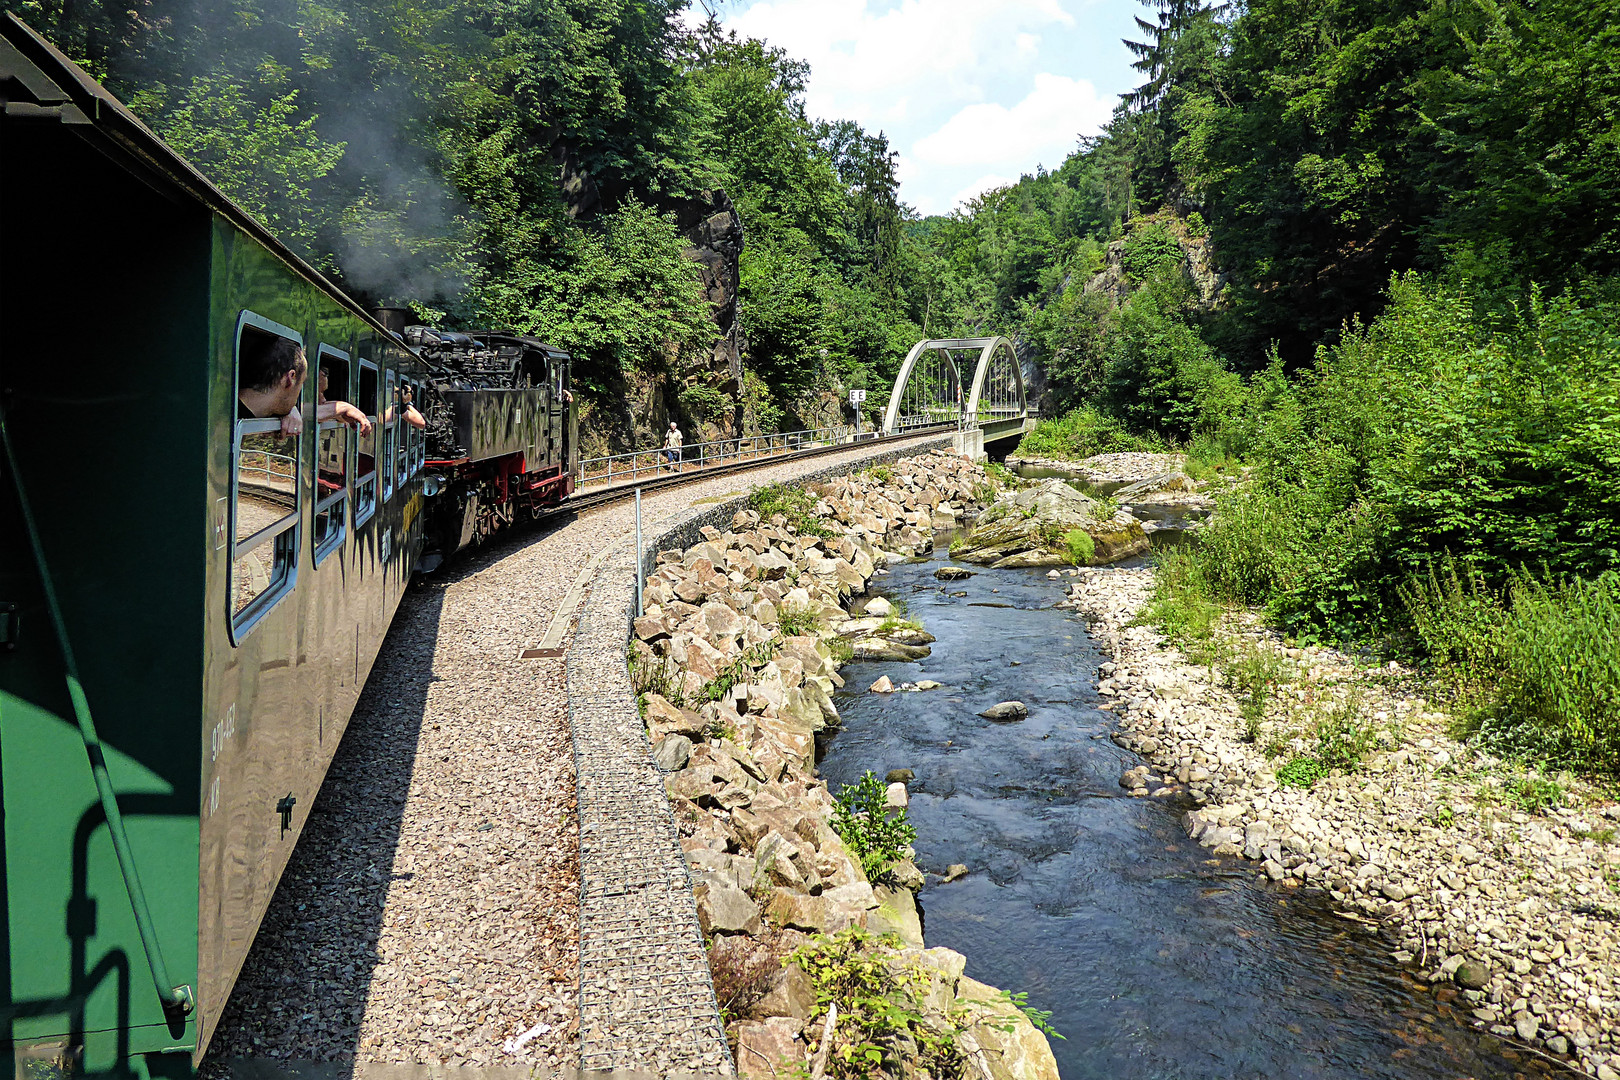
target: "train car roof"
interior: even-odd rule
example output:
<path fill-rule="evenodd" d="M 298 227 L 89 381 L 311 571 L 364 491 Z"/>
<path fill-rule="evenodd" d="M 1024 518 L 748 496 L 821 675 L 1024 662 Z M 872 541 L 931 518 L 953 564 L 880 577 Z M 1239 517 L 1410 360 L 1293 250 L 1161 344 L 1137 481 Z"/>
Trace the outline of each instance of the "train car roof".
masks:
<path fill-rule="evenodd" d="M 375 329 L 405 348 L 402 342 L 357 301 L 286 247 L 269 229 L 233 201 L 175 151 L 96 80 L 15 15 L 7 11 L 0 16 L 0 102 L 7 117 L 60 122 L 91 143 L 121 167 L 168 198 L 189 199 L 222 216 Z"/>

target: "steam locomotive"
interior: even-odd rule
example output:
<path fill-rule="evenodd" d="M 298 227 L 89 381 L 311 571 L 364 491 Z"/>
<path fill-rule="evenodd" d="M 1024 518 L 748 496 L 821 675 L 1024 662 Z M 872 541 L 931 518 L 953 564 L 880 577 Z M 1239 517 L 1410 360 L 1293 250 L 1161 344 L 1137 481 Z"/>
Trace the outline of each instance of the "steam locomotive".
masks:
<path fill-rule="evenodd" d="M 0 1037 L 23 1073 L 172 1077 L 191 1074 L 209 1041 L 412 574 L 568 496 L 578 456 L 568 354 L 531 338 L 496 332 L 453 334 L 405 324 L 402 311 L 370 312 L 295 255 L 50 44 L 9 13 L 0 17 L 0 625 Z M 302 431 L 239 411 L 241 355 L 280 337 L 301 347 L 313 373 L 301 390 Z M 321 395 L 354 403 L 373 421 L 368 433 L 318 418 Z"/>
<path fill-rule="evenodd" d="M 453 333 L 416 325 L 402 327 L 402 338 L 435 371 L 424 405 L 433 501 L 428 512 L 427 552 L 420 569 L 431 572 L 445 556 L 559 504 L 571 493 L 577 466 L 577 416 L 570 387 L 570 358 L 568 353 L 533 338 L 493 332 Z M 401 309 L 382 309 L 376 312 L 385 325 L 398 321 Z"/>

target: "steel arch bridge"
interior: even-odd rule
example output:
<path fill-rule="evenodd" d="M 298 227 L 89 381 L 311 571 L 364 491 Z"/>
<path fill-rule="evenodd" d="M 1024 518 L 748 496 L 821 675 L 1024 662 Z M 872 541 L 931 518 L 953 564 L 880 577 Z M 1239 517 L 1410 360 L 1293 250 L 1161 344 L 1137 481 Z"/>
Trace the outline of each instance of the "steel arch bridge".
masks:
<path fill-rule="evenodd" d="M 1024 432 L 1029 417 L 1021 368 L 1012 342 L 1003 336 L 975 338 L 935 339 L 919 342 L 910 349 L 897 375 L 881 428 L 885 434 L 898 434 L 915 428 L 952 422 L 963 428 L 979 428 L 986 443 Z M 971 373 L 971 383 L 963 379 L 963 369 L 974 354 L 978 359 Z"/>

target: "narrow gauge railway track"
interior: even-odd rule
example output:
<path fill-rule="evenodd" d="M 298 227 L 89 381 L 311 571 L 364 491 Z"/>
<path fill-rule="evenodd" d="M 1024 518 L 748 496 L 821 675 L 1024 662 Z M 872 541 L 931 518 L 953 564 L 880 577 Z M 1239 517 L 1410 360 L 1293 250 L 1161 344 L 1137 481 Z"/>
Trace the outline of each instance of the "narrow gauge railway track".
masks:
<path fill-rule="evenodd" d="M 888 436 L 877 435 L 851 443 L 835 443 L 796 451 L 750 458 L 663 475 L 656 475 L 648 480 L 614 484 L 596 489 L 580 489 L 561 506 L 537 516 L 537 520 L 545 520 L 559 514 L 595 509 L 633 496 L 637 489 L 647 493 L 678 487 L 716 477 L 844 452 L 870 445 L 899 446 L 911 439 L 937 435 L 957 427 L 953 422 L 910 429 L 902 435 Z"/>

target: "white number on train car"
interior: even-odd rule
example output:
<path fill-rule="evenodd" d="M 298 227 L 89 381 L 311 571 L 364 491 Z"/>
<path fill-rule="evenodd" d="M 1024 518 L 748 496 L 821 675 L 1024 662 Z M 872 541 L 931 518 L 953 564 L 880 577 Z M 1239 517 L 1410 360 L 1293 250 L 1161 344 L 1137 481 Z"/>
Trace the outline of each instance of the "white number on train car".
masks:
<path fill-rule="evenodd" d="M 223 718 L 214 725 L 210 733 L 211 751 L 211 761 L 217 761 L 224 747 L 236 735 L 236 704 L 232 703 L 227 708 Z"/>

